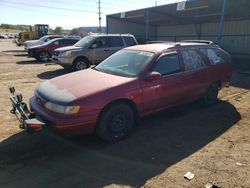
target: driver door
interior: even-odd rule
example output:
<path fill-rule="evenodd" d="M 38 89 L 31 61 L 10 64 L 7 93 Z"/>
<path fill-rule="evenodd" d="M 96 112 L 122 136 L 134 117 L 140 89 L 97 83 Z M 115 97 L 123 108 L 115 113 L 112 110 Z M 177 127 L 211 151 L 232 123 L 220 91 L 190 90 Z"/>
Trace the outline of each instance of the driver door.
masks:
<path fill-rule="evenodd" d="M 182 91 L 182 75 L 181 66 L 177 52 L 173 52 L 169 53 L 165 53 L 160 56 L 156 61 L 154 66 L 151 72 L 157 72 L 161 74 L 160 78 L 158 80 L 148 81 L 144 81 L 143 86 L 143 96 L 144 110 L 147 114 L 147 112 L 157 111 L 173 105 L 180 102 L 183 98 L 184 93 Z"/>

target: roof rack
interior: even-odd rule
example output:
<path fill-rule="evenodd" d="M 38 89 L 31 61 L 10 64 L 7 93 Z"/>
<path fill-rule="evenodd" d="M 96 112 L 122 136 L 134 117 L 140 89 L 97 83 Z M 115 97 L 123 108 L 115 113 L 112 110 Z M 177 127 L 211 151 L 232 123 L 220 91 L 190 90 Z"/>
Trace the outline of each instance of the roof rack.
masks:
<path fill-rule="evenodd" d="M 217 44 L 212 41 L 206 40 L 182 40 L 179 42 L 184 42 L 197 43 L 210 44 L 215 44 L 213 45 Z"/>
<path fill-rule="evenodd" d="M 151 44 L 160 43 L 176 43 L 173 41 L 147 41 L 147 44 Z"/>

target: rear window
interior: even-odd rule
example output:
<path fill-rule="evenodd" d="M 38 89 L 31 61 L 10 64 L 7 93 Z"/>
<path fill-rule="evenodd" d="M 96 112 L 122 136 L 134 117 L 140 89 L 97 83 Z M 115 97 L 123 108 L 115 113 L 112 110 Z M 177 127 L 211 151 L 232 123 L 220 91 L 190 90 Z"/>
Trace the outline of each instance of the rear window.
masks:
<path fill-rule="evenodd" d="M 218 49 L 212 48 L 203 48 L 205 49 L 200 49 L 200 50 L 202 53 L 203 54 L 207 57 L 210 63 L 211 64 L 213 65 L 227 63 L 225 62 L 230 62 L 230 56 L 225 53 L 222 51 Z"/>
<path fill-rule="evenodd" d="M 127 46 L 131 46 L 136 45 L 136 43 L 133 37 L 124 37 L 124 38 L 126 45 Z"/>

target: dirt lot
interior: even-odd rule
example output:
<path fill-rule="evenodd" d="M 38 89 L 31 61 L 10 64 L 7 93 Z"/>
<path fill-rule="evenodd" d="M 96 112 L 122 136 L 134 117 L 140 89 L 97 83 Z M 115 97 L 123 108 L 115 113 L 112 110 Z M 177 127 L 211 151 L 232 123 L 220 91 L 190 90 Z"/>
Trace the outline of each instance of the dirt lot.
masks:
<path fill-rule="evenodd" d="M 236 187 L 250 187 L 250 91 L 250 66 L 247 66 L 250 62 L 239 60 L 234 60 L 234 69 L 233 80 L 230 88 L 224 89 L 220 92 L 220 101 L 217 105 L 210 107 L 202 107 L 196 102 L 165 111 L 140 120 L 133 134 L 125 140 L 115 144 L 105 144 L 93 135 L 70 138 L 61 137 L 47 131 L 43 131 L 35 134 L 29 135 L 18 128 L 18 121 L 9 113 L 10 107 L 8 85 L 15 85 L 23 94 L 26 101 L 32 96 L 36 85 L 43 81 L 66 73 L 61 67 L 56 65 L 46 66 L 27 57 L 22 47 L 16 47 L 11 40 L 0 40 L 0 129 L 0 187 L 90 187 L 197 187 L 202 187 L 209 182 L 225 188 Z M 183 175 L 190 170 L 196 176 L 190 181 L 184 179 Z"/>

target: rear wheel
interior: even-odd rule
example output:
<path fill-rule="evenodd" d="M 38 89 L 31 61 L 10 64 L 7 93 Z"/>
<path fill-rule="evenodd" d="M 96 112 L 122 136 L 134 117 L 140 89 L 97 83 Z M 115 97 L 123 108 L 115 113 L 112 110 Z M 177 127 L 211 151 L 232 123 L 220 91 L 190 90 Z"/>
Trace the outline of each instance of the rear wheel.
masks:
<path fill-rule="evenodd" d="M 203 97 L 203 101 L 204 105 L 209 106 L 210 106 L 218 102 L 218 97 L 217 99 L 218 95 L 219 89 L 217 84 L 213 84 L 209 86 L 206 91 Z"/>
<path fill-rule="evenodd" d="M 85 57 L 82 57 L 78 58 L 74 61 L 72 69 L 75 71 L 81 70 L 85 69 L 89 67 L 89 63 L 88 59 L 84 58 Z"/>
<path fill-rule="evenodd" d="M 117 103 L 110 106 L 105 109 L 103 113 L 102 113 L 97 126 L 97 133 L 100 138 L 108 142 L 109 142 L 113 143 L 123 139 L 125 137 L 130 133 L 133 128 L 135 121 L 133 110 L 126 104 L 124 103 Z"/>
<path fill-rule="evenodd" d="M 40 52 L 39 52 L 36 59 L 39 61 L 40 61 L 44 62 L 49 61 L 50 55 L 47 51 L 42 51 Z"/>

